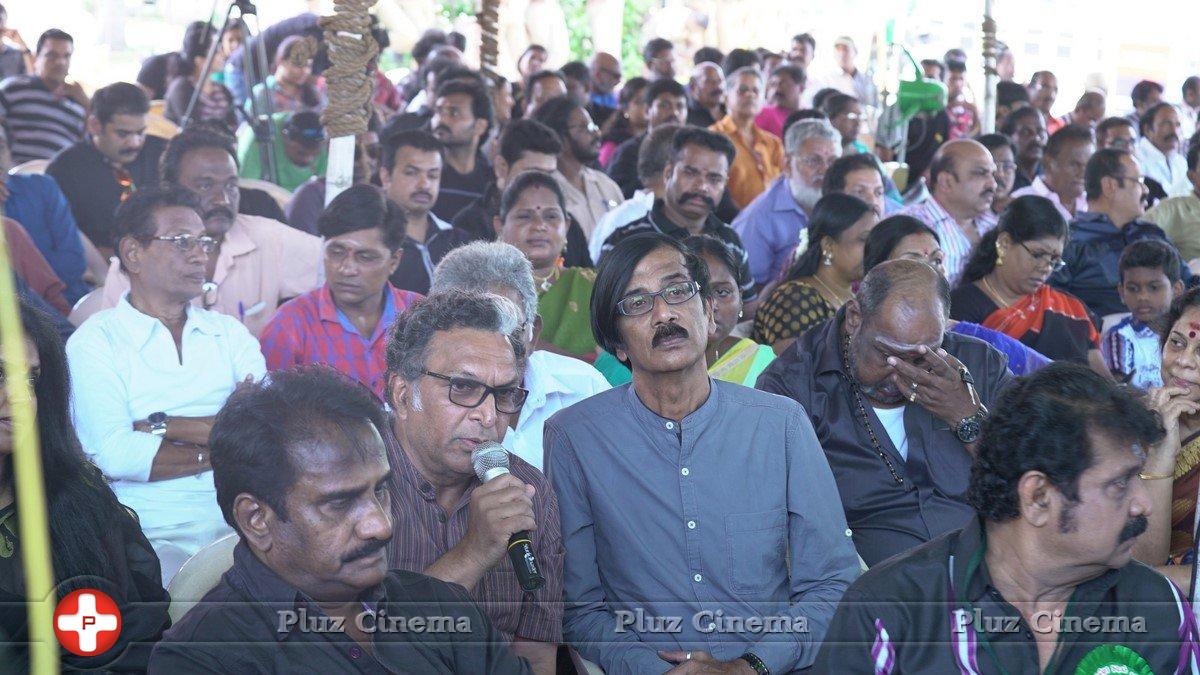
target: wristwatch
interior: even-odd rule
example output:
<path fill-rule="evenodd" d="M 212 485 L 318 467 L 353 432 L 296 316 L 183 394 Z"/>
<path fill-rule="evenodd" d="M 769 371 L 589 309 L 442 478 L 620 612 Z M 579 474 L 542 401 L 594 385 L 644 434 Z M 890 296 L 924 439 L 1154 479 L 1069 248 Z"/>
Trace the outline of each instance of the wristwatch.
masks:
<path fill-rule="evenodd" d="M 981 403 L 977 412 L 961 420 L 956 427 L 955 432 L 959 440 L 964 444 L 971 444 L 978 440 L 981 434 L 983 421 L 987 419 L 988 413 L 986 407 Z"/>
<path fill-rule="evenodd" d="M 751 652 L 747 652 L 738 657 L 739 659 L 747 662 L 755 671 L 759 675 L 770 675 L 770 670 L 758 656 Z"/>
<path fill-rule="evenodd" d="M 163 412 L 156 412 L 149 415 L 147 419 L 149 426 L 149 433 L 160 437 L 165 436 L 167 429 L 167 415 Z"/>

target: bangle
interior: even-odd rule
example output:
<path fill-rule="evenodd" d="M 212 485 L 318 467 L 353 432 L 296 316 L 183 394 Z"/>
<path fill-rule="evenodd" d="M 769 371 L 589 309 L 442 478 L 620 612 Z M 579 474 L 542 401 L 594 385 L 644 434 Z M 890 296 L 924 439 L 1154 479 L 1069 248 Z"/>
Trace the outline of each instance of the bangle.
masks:
<path fill-rule="evenodd" d="M 751 652 L 747 652 L 738 657 L 738 658 L 745 661 L 755 670 L 758 675 L 769 675 L 770 671 L 764 662 L 756 655 Z"/>
<path fill-rule="evenodd" d="M 1153 480 L 1173 478 L 1174 477 L 1174 473 L 1158 474 L 1146 473 L 1142 472 L 1144 473 L 1139 473 L 1139 477 L 1143 480 Z"/>

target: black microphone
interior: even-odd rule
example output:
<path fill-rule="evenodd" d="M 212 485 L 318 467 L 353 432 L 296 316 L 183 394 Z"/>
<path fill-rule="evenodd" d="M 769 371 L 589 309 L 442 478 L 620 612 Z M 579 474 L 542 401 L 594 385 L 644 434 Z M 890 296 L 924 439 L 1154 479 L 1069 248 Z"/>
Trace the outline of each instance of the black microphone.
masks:
<path fill-rule="evenodd" d="M 516 574 L 520 586 L 527 591 L 537 590 L 545 585 L 545 578 L 541 573 L 532 546 L 530 531 L 521 531 L 511 535 L 508 544 L 508 556 Z M 485 483 L 499 476 L 509 473 L 509 455 L 507 450 L 496 442 L 485 442 L 478 445 L 472 453 L 472 465 L 479 479 Z"/>

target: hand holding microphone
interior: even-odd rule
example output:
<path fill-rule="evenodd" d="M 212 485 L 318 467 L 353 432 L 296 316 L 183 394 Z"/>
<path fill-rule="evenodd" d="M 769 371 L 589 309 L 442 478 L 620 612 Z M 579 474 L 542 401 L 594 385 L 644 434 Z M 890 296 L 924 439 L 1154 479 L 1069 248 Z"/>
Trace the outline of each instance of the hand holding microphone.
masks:
<path fill-rule="evenodd" d="M 472 493 L 466 534 L 462 543 L 470 556 L 486 570 L 499 563 L 507 552 L 523 590 L 535 590 L 544 585 L 545 581 L 533 551 L 530 532 L 537 529 L 532 500 L 535 489 L 514 476 L 508 471 L 509 457 L 507 452 L 500 444 L 489 442 L 480 444 L 472 454 L 473 467 L 483 484 Z"/>

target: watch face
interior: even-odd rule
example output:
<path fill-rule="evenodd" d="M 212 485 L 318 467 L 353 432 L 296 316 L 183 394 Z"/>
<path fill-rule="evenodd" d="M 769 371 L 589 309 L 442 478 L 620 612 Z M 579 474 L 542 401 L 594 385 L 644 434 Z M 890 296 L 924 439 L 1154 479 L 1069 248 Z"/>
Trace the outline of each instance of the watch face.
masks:
<path fill-rule="evenodd" d="M 160 424 L 166 421 L 166 414 L 162 412 L 155 412 L 148 416 L 147 421 L 152 424 Z"/>
<path fill-rule="evenodd" d="M 981 433 L 981 425 L 976 416 L 972 416 L 963 420 L 959 425 L 956 431 L 959 438 L 963 443 L 971 443 L 978 439 Z"/>

